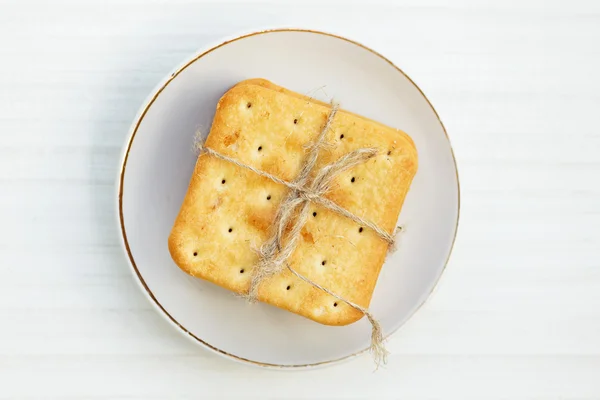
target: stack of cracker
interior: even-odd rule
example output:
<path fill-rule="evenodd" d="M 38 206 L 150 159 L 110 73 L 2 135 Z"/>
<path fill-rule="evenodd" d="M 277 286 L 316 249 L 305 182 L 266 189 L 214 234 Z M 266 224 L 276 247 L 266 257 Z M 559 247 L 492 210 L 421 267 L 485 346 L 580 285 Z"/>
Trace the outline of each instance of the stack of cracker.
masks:
<path fill-rule="evenodd" d="M 273 223 L 281 203 L 291 189 L 266 177 L 210 154 L 202 153 L 198 158 L 186 195 L 169 238 L 169 249 L 176 264 L 187 273 L 214 283 L 239 294 L 248 293 L 259 257 L 256 250 L 273 235 Z M 371 229 L 317 203 L 309 202 L 310 210 L 287 264 L 305 280 L 286 269 L 265 279 L 257 289 L 257 299 L 326 325 L 347 325 L 361 318 L 364 313 L 339 298 L 367 309 L 390 244 Z M 302 168 L 310 145 L 322 131 L 332 110 L 331 106 L 285 89 L 261 78 L 241 82 L 225 93 L 218 103 L 212 126 L 204 146 L 239 162 L 288 182 L 293 182 Z M 319 152 L 314 173 L 352 151 L 363 148 L 376 148 L 378 153 L 367 161 L 342 172 L 333 179 L 331 189 L 322 195 L 344 209 L 393 235 L 404 200 L 417 169 L 417 153 L 413 142 L 407 133 L 340 109 L 333 118 L 324 138 L 325 145 Z M 318 287 L 326 288 L 336 297 Z"/>

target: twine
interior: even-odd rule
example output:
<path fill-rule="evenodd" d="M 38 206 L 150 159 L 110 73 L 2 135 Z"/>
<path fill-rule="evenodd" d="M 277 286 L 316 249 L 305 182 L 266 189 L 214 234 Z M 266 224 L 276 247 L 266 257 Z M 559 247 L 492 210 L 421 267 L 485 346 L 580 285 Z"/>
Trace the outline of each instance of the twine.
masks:
<path fill-rule="evenodd" d="M 395 237 L 371 221 L 355 215 L 324 196 L 331 188 L 333 179 L 340 173 L 372 158 L 378 153 L 375 148 L 363 148 L 350 152 L 336 161 L 321 168 L 311 181 L 310 176 L 317 162 L 320 150 L 331 145 L 325 142 L 325 137 L 339 108 L 339 104 L 334 104 L 324 126 L 314 142 L 308 146 L 309 152 L 298 176 L 294 181 L 290 182 L 222 154 L 197 142 L 198 149 L 202 152 L 257 174 L 289 188 L 289 192 L 280 205 L 273 224 L 274 231 L 271 237 L 257 250 L 259 259 L 254 269 L 248 292 L 244 296 L 249 302 L 257 301 L 259 285 L 267 278 L 282 271 L 286 268 L 295 276 L 352 307 L 366 316 L 372 326 L 370 350 L 377 366 L 386 363 L 388 353 L 385 348 L 380 324 L 367 309 L 336 294 L 296 272 L 287 262 L 293 252 L 309 213 L 309 202 L 316 203 L 370 229 L 388 244 L 388 251 L 394 251 L 396 241 Z M 286 236 L 287 242 L 282 245 L 285 230 L 298 208 L 297 217 Z"/>

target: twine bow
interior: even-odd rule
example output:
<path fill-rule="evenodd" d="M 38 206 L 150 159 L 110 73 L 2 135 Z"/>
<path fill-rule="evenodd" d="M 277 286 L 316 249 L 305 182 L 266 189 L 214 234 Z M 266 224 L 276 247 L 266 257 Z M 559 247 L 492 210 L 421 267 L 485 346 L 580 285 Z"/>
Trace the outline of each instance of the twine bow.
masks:
<path fill-rule="evenodd" d="M 321 168 L 311 181 L 310 176 L 317 162 L 320 150 L 328 145 L 325 141 L 325 137 L 339 108 L 339 104 L 334 104 L 325 124 L 317 138 L 311 145 L 305 161 L 297 178 L 291 182 L 284 180 L 206 147 L 198 141 L 197 147 L 201 152 L 241 167 L 289 188 L 289 192 L 280 205 L 275 217 L 272 236 L 258 249 L 259 260 L 254 269 L 248 292 L 243 297 L 252 302 L 256 301 L 260 284 L 269 277 L 279 273 L 287 268 L 293 275 L 345 303 L 364 314 L 372 325 L 372 330 L 370 351 L 373 355 L 376 365 L 385 364 L 388 353 L 384 346 L 380 324 L 367 309 L 332 292 L 294 270 L 287 262 L 295 248 L 301 231 L 309 214 L 309 203 L 318 204 L 374 231 L 380 238 L 388 243 L 388 251 L 395 250 L 395 237 L 371 221 L 362 218 L 346 210 L 324 196 L 331 188 L 333 180 L 338 174 L 376 156 L 377 150 L 373 148 L 363 148 L 350 152 L 336 161 Z M 282 244 L 285 231 L 298 208 L 300 209 L 294 222 L 286 236 L 286 244 Z"/>

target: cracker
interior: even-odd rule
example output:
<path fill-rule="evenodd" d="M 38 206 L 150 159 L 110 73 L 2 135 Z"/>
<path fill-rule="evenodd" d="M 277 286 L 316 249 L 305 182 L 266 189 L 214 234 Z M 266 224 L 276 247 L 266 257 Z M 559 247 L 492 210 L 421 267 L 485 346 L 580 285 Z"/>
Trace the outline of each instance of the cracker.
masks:
<path fill-rule="evenodd" d="M 255 250 L 268 238 L 278 205 L 289 189 L 255 173 L 203 153 L 198 158 L 186 195 L 169 237 L 169 249 L 176 264 L 187 273 L 214 283 L 237 293 L 245 293 L 249 288 L 253 265 L 259 260 Z M 331 110 L 330 106 L 277 86 L 267 81 L 258 79 L 240 82 L 228 91 L 219 101 L 211 129 L 205 145 L 220 153 L 289 181 L 297 176 L 306 153 L 305 146 L 319 134 Z M 325 140 L 332 146 L 321 151 L 316 170 L 353 150 L 365 147 L 375 147 L 381 150 L 376 157 L 336 176 L 333 189 L 325 196 L 358 216 L 372 221 L 392 234 L 404 200 L 417 169 L 417 152 L 408 134 L 340 109 Z M 379 273 L 387 252 L 388 244 L 367 228 L 360 227 L 350 220 L 320 206 L 311 205 L 311 214 L 301 233 L 296 249 L 288 261 L 297 272 L 346 299 L 366 308 L 369 304 Z M 258 293 L 259 300 L 327 325 L 345 325 L 362 318 L 362 313 L 284 270 L 261 284 Z"/>

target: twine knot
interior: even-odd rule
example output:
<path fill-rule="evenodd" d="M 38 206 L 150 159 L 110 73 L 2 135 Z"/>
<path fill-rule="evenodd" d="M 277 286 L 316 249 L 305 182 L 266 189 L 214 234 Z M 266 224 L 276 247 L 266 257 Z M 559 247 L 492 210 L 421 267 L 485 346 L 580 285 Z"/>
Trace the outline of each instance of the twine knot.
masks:
<path fill-rule="evenodd" d="M 300 190 L 302 191 L 298 191 L 297 196 L 306 201 L 313 201 L 321 197 L 324 193 L 317 193 L 305 190 Z"/>

